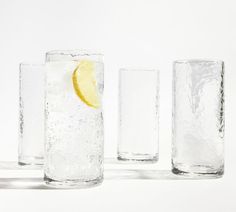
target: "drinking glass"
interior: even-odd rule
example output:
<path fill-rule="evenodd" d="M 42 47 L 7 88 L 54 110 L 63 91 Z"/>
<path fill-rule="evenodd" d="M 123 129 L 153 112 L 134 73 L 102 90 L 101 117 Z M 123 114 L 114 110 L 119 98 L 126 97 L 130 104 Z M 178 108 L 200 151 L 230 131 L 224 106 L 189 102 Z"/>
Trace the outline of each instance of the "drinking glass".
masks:
<path fill-rule="evenodd" d="M 150 69 L 120 69 L 119 74 L 119 128 L 118 151 L 118 160 L 124 160 L 140 162 L 156 162 L 158 159 L 158 112 L 159 74 L 158 70 Z"/>
<path fill-rule="evenodd" d="M 177 174 L 201 175 L 218 176 L 223 175 L 224 169 L 224 64 L 222 61 L 202 60 L 185 60 L 181 61 L 175 61 L 173 69 L 173 130 L 172 153 L 172 171 Z"/>
<path fill-rule="evenodd" d="M 76 50 L 71 51 L 51 51 L 46 54 L 46 77 L 45 108 L 46 112 L 45 117 L 45 138 L 46 140 L 44 177 L 46 184 L 56 187 L 85 187 L 101 183 L 103 179 L 103 130 L 102 100 L 103 88 L 103 54 Z"/>
<path fill-rule="evenodd" d="M 42 165 L 44 157 L 44 68 L 45 68 L 43 64 L 20 64 L 19 81 L 20 88 L 19 99 L 19 135 L 18 158 L 18 163 L 21 165 Z"/>

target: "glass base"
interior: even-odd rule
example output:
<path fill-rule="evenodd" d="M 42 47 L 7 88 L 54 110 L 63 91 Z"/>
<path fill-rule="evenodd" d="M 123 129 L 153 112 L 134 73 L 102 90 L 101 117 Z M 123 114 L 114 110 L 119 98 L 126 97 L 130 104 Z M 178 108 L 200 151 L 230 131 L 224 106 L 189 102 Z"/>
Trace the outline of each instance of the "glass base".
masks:
<path fill-rule="evenodd" d="M 198 165 L 194 165 L 192 166 L 179 164 L 177 165 L 173 165 L 172 168 L 172 172 L 175 174 L 179 175 L 194 176 L 192 177 L 197 176 L 195 177 L 199 176 L 203 177 L 203 176 L 211 178 L 218 178 L 223 176 L 224 172 L 224 168 L 223 166 L 217 169 L 214 168 L 210 166 Z"/>
<path fill-rule="evenodd" d="M 55 188 L 67 189 L 80 188 L 88 188 L 100 185 L 103 181 L 103 176 L 100 177 L 95 179 L 86 181 L 78 180 L 65 180 L 61 181 L 52 179 L 48 177 L 45 174 L 44 179 L 44 180 L 47 186 Z"/>
<path fill-rule="evenodd" d="M 18 159 L 18 164 L 23 166 L 27 165 L 34 166 L 42 166 L 44 163 L 44 158 L 42 157 L 25 156 L 24 156 L 20 156 Z"/>
<path fill-rule="evenodd" d="M 130 153 L 120 153 L 119 151 L 117 159 L 123 161 L 127 161 L 143 163 L 156 163 L 158 160 L 158 154 L 154 155 L 146 154 Z"/>

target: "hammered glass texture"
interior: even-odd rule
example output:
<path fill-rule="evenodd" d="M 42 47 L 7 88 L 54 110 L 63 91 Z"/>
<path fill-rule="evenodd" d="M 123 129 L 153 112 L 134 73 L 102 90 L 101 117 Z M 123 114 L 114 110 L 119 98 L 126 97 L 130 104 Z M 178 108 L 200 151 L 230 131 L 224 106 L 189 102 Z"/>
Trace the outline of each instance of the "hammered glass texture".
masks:
<path fill-rule="evenodd" d="M 19 83 L 20 87 L 19 102 L 19 137 L 18 156 L 18 160 L 19 164 L 24 165 L 42 165 L 44 158 L 44 69 L 44 65 L 30 64 L 21 64 L 20 66 Z"/>
<path fill-rule="evenodd" d="M 181 174 L 203 174 L 222 175 L 224 171 L 224 65 L 222 61 L 189 60 L 191 61 L 178 61 L 174 62 L 173 77 L 173 130 L 172 153 L 172 169 L 174 173 Z"/>
<path fill-rule="evenodd" d="M 46 83 L 45 88 L 46 92 L 45 99 L 45 124 L 46 128 L 45 135 L 46 142 L 45 147 L 45 167 L 44 165 L 45 180 L 48 185 L 56 187 L 85 187 L 100 183 L 103 181 L 103 125 L 102 102 L 98 108 L 90 107 L 79 97 L 75 91 L 72 79 L 73 74 L 81 62 L 88 61 L 93 64 L 93 68 L 98 95 L 101 99 L 103 92 L 103 65 L 102 56 L 79 51 L 52 51 L 47 54 L 46 61 Z M 85 84 L 89 82 L 84 81 Z"/>

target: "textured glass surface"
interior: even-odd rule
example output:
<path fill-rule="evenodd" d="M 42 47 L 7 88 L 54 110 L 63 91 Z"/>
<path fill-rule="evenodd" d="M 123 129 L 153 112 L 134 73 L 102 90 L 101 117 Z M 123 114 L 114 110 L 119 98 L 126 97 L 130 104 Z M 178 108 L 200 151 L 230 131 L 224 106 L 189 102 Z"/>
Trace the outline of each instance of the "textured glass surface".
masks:
<path fill-rule="evenodd" d="M 101 60 L 94 59 L 94 56 L 85 55 L 81 55 L 77 52 L 61 52 L 53 53 L 47 55 L 46 72 L 46 99 L 45 103 L 46 109 L 46 143 L 45 166 L 44 170 L 45 174 L 45 179 L 47 183 L 56 186 L 76 186 L 92 184 L 96 184 L 102 180 L 103 172 L 103 127 L 102 106 L 94 108 L 86 104 L 82 100 L 77 94 L 73 86 L 73 73 L 82 60 L 86 62 L 93 64 L 96 84 L 100 97 L 102 97 L 103 89 L 103 64 Z M 83 81 L 85 87 L 88 81 Z"/>
<path fill-rule="evenodd" d="M 173 173 L 208 174 L 222 175 L 224 170 L 224 69 L 223 62 L 219 61 L 189 60 L 191 61 L 177 61 L 174 63 L 173 78 L 173 132 L 172 157 Z"/>
<path fill-rule="evenodd" d="M 20 83 L 19 108 L 19 139 L 18 158 L 18 162 L 22 165 L 38 165 L 43 164 L 44 150 L 44 65 L 40 65 L 20 64 L 20 78 L 19 85 Z"/>
<path fill-rule="evenodd" d="M 154 162 L 158 160 L 158 95 L 159 87 L 158 70 L 138 70 L 120 69 L 119 94 L 119 130 L 118 153 L 118 159 L 123 160 L 133 160 L 147 162 Z"/>

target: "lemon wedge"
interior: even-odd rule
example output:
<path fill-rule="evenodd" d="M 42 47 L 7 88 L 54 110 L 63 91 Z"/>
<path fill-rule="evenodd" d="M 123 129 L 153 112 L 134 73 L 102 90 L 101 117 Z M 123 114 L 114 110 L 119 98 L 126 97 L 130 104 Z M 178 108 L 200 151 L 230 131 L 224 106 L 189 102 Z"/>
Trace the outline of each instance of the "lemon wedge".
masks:
<path fill-rule="evenodd" d="M 75 92 L 80 99 L 87 105 L 94 108 L 99 108 L 100 104 L 99 97 L 96 80 L 95 69 L 95 65 L 93 61 L 87 60 L 81 60 L 76 68 L 73 73 L 72 79 Z"/>

